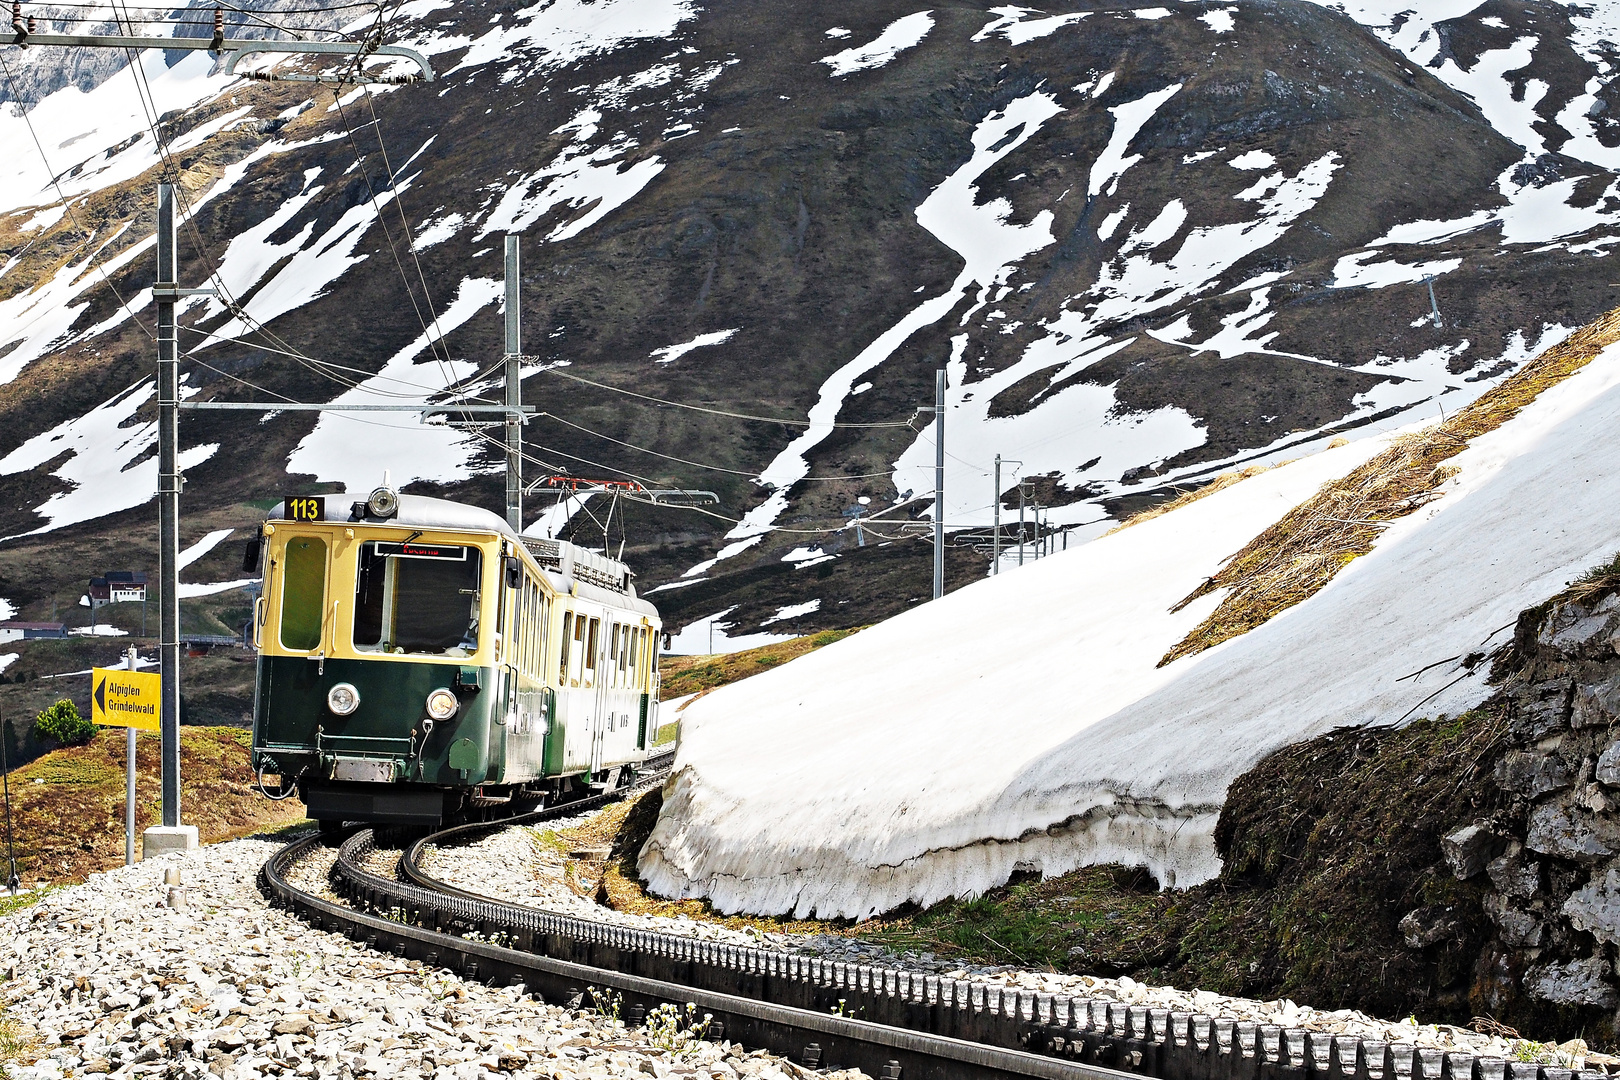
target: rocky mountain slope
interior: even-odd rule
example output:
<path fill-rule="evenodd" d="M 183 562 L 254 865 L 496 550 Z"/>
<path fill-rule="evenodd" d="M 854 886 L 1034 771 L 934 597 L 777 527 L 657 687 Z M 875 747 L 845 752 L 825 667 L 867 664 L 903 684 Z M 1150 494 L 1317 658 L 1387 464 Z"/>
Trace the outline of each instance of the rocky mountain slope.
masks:
<path fill-rule="evenodd" d="M 618 504 L 598 495 L 565 526 L 579 539 L 625 549 L 676 626 L 720 614 L 731 628 L 795 631 L 870 623 L 927 595 L 929 549 L 900 525 L 932 513 L 932 433 L 906 424 L 931 399 L 935 364 L 949 363 L 946 520 L 962 540 L 947 562 L 953 584 L 986 572 L 969 532 L 990 522 L 993 456 L 1007 457 L 1003 501 L 1024 476 L 1076 543 L 1127 509 L 1232 465 L 1297 456 L 1336 437 L 1357 438 L 1467 403 L 1547 342 L 1615 302 L 1602 259 L 1620 236 L 1620 137 L 1608 87 L 1620 7 L 1529 2 L 1321 5 L 1300 0 L 1112 5 L 1065 2 L 1040 10 L 963 3 L 773 4 L 648 0 L 450 5 L 421 0 L 394 11 L 387 35 L 432 57 L 435 83 L 361 91 L 226 80 L 205 54 L 142 54 L 143 78 L 115 63 L 64 77 L 49 53 L 8 49 L 10 111 L 0 121 L 9 212 L 0 225 L 0 597 L 32 616 L 92 567 L 153 566 L 150 304 L 153 184 L 178 179 L 195 223 L 182 231 L 183 283 L 212 284 L 236 304 L 196 297 L 181 314 L 187 393 L 226 400 L 447 400 L 445 386 L 488 397 L 499 348 L 500 233 L 524 234 L 525 399 L 546 413 L 528 426 L 534 477 L 549 471 L 716 491 L 712 512 Z M 391 417 L 186 415 L 186 541 L 244 524 L 281 492 L 368 488 L 387 470 L 418 487 L 497 505 L 499 458 L 478 432 Z M 224 585 L 239 577 L 226 544 L 193 562 L 187 580 Z M 266 19 L 302 25 L 318 17 L 285 0 Z M 357 8 L 347 30 L 365 32 L 372 14 Z"/>

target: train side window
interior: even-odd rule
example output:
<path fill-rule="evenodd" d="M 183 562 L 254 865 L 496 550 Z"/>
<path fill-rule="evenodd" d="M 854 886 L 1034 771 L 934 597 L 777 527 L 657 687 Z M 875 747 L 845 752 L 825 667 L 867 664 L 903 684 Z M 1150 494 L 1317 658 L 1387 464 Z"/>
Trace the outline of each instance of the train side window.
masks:
<path fill-rule="evenodd" d="M 576 624 L 583 632 L 582 650 L 584 657 L 582 686 L 591 687 L 596 683 L 601 620 L 593 618 L 587 621 L 579 620 Z"/>
<path fill-rule="evenodd" d="M 535 637 L 535 655 L 531 659 L 535 665 L 535 675 L 546 675 L 546 647 L 551 639 L 551 603 L 539 586 L 535 584 L 535 619 L 539 619 L 539 630 Z"/>
<path fill-rule="evenodd" d="M 538 624 L 535 644 L 534 663 L 537 674 L 542 672 L 549 645 L 550 600 L 537 583 L 533 586 L 536 599 L 536 608 Z"/>
<path fill-rule="evenodd" d="M 625 676 L 627 652 L 627 645 L 625 639 L 628 628 L 621 625 L 614 625 L 612 629 L 612 685 L 616 688 L 622 688 L 625 684 Z"/>
<path fill-rule="evenodd" d="M 629 685 L 633 688 L 639 688 L 641 684 L 639 660 L 640 654 L 640 646 L 644 631 L 639 628 L 635 628 L 630 631 L 628 642 L 628 659 Z"/>
<path fill-rule="evenodd" d="M 523 646 L 520 656 L 522 667 L 527 672 L 533 672 L 533 658 L 534 642 L 539 633 L 539 628 L 536 624 L 536 606 L 530 579 L 525 575 L 521 588 L 521 594 L 523 598 L 524 628 Z"/>
<path fill-rule="evenodd" d="M 564 612 L 558 672 L 558 686 L 564 686 L 568 684 L 570 671 L 571 649 L 574 616 L 572 612 Z"/>
<path fill-rule="evenodd" d="M 327 565 L 328 546 L 324 538 L 313 536 L 297 536 L 289 539 L 286 545 L 282 577 L 280 640 L 283 648 L 310 652 L 321 645 Z"/>
<path fill-rule="evenodd" d="M 525 638 L 526 621 L 525 617 L 526 595 L 520 587 L 512 592 L 507 612 L 508 624 L 505 629 L 506 635 L 506 655 L 502 658 L 511 666 L 521 668 Z"/>

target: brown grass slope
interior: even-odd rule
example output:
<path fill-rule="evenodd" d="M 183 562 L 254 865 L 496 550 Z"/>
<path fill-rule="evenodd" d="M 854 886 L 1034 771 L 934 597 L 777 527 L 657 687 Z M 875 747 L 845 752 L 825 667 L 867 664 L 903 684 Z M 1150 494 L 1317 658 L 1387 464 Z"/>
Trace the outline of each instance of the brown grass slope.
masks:
<path fill-rule="evenodd" d="M 1160 659 L 1159 667 L 1255 629 L 1280 612 L 1314 595 L 1354 558 L 1367 553 L 1387 526 L 1438 496 L 1437 488 L 1455 471 L 1441 464 L 1467 447 L 1471 440 L 1496 429 L 1549 388 L 1585 366 L 1604 348 L 1620 339 L 1620 309 L 1613 309 L 1550 348 L 1499 385 L 1437 426 L 1406 436 L 1346 476 L 1323 486 L 1313 497 L 1292 510 L 1229 559 L 1222 569 L 1181 601 L 1173 610 L 1220 590 L 1230 590 L 1213 613 Z"/>
<path fill-rule="evenodd" d="M 25 884 L 77 882 L 91 873 L 121 865 L 124 857 L 125 737 L 121 730 L 102 730 L 88 745 L 55 750 L 9 774 L 11 809 L 20 873 Z M 249 732 L 240 728 L 186 726 L 181 731 L 182 821 L 198 827 L 202 842 L 215 842 L 292 824 L 304 819 L 301 802 L 271 803 L 257 792 L 248 758 Z M 137 741 L 137 832 L 161 821 L 159 737 L 142 732 Z M 0 847 L 0 872 L 4 872 L 4 849 Z"/>

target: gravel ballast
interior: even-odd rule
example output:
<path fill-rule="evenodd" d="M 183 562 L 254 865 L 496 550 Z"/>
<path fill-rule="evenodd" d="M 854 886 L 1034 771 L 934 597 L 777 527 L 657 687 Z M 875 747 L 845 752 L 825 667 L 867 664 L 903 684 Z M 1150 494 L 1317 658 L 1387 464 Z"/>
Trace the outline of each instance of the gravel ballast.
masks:
<path fill-rule="evenodd" d="M 0 1010 L 34 1037 L 32 1050 L 3 1070 L 14 1080 L 55 1080 L 60 1077 L 218 1077 L 229 1080 L 275 1076 L 353 1078 L 430 1077 L 459 1080 L 579 1077 L 606 1080 L 699 1076 L 711 1080 L 802 1080 L 808 1073 L 783 1059 L 721 1043 L 654 1044 L 646 1033 L 600 1015 L 543 1004 L 513 988 L 489 988 L 440 970 L 379 953 L 269 907 L 255 885 L 256 874 L 280 844 L 243 839 L 100 874 L 0 919 Z M 294 868 L 295 884 L 317 886 L 330 862 L 330 849 Z M 176 891 L 164 883 L 168 869 L 179 868 L 183 883 Z"/>

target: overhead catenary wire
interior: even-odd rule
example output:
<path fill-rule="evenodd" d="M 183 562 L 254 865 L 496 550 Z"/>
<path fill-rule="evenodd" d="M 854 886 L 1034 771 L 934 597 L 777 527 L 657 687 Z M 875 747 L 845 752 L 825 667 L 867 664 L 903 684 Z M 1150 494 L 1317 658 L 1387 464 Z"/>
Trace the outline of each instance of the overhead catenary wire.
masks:
<path fill-rule="evenodd" d="M 656 404 L 737 419 L 778 424 L 785 426 L 806 428 L 826 426 L 837 429 L 852 429 L 910 427 L 914 420 L 859 423 L 834 423 L 823 425 L 812 421 L 755 415 L 668 400 L 587 379 L 562 370 L 558 365 L 542 366 L 541 371 L 594 387 Z M 538 357 L 525 357 L 534 360 L 542 359 Z"/>
<path fill-rule="evenodd" d="M 71 223 L 85 238 L 86 246 L 96 235 L 81 224 L 55 173 L 50 164 L 28 110 L 23 109 L 23 117 L 37 151 Z M 106 285 L 135 324 L 151 339 L 155 340 L 155 332 L 142 323 L 123 295 L 118 289 L 105 269 L 104 260 L 96 261 L 93 253 L 91 259 Z M 13 101 L 21 104 L 22 99 L 9 65 L 5 61 L 4 52 L 0 50 L 0 67 L 10 88 Z"/>
<path fill-rule="evenodd" d="M 681 464 L 719 473 L 748 477 L 757 477 L 758 471 L 737 470 L 703 463 L 681 458 L 627 442 L 572 422 L 551 412 L 543 412 L 535 415 L 547 418 L 597 438 L 643 453 Z M 894 470 L 887 470 L 883 472 L 832 476 L 809 476 L 798 478 L 795 482 L 815 481 L 820 482 L 873 478 L 891 476 Z"/>

